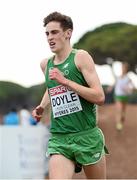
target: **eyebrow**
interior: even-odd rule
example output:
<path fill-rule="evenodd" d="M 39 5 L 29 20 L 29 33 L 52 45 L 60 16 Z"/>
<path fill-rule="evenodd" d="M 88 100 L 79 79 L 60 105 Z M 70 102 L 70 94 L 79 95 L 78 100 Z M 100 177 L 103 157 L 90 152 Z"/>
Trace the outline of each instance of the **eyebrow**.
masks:
<path fill-rule="evenodd" d="M 60 31 L 58 30 L 54 29 L 56 30 L 46 31 L 45 32 L 46 34 L 53 33 L 51 34 L 57 33 Z"/>

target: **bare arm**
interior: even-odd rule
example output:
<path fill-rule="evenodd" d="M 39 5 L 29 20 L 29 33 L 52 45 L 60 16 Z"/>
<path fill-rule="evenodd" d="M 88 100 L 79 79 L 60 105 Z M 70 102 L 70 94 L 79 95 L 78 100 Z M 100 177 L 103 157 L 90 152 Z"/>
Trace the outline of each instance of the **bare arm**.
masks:
<path fill-rule="evenodd" d="M 48 89 L 47 88 L 43 96 L 39 106 L 40 106 L 44 109 L 48 106 L 50 102 L 48 93 Z"/>
<path fill-rule="evenodd" d="M 37 119 L 38 122 L 42 117 L 44 110 L 49 104 L 50 102 L 48 93 L 48 89 L 46 89 L 44 94 L 40 103 L 32 112 L 32 116 Z M 43 73 L 44 75 L 46 73 L 47 59 L 45 59 L 41 61 L 40 66 Z"/>
<path fill-rule="evenodd" d="M 84 51 L 80 51 L 77 55 L 75 61 L 76 65 L 78 68 L 82 73 L 86 81 L 89 86 L 90 87 L 85 87 L 74 82 L 72 82 L 68 80 L 67 85 L 70 88 L 76 92 L 81 96 L 87 100 L 93 103 L 95 103 L 99 105 L 103 104 L 104 100 L 104 93 L 101 85 L 97 74 L 96 72 L 94 63 L 92 58 L 88 53 Z"/>
<path fill-rule="evenodd" d="M 56 80 L 60 83 L 67 86 L 68 87 L 74 91 L 82 97 L 88 101 L 95 104 L 102 105 L 104 102 L 105 96 L 97 74 L 95 68 L 94 63 L 92 58 L 87 52 L 83 51 L 79 51 L 76 56 L 75 61 L 76 65 L 83 75 L 89 87 L 86 87 L 68 79 L 67 79 L 63 76 L 62 75 L 58 69 L 56 68 L 51 71 L 49 75 L 51 79 L 55 79 Z"/>
<path fill-rule="evenodd" d="M 46 107 L 50 102 L 48 93 L 48 89 L 46 87 L 46 90 L 44 94 L 40 103 L 40 105 L 41 107 L 46 108 Z M 45 75 L 46 71 L 47 65 L 48 60 L 47 59 L 43 59 L 40 64 L 41 69 L 44 75 Z"/>

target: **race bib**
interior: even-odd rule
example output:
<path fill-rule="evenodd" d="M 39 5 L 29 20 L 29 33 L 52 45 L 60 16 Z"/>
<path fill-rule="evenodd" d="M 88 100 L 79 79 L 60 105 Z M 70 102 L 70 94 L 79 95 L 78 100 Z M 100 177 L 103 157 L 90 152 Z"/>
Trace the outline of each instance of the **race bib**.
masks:
<path fill-rule="evenodd" d="M 73 91 L 64 86 L 60 85 L 53 88 L 50 88 L 49 90 L 51 101 L 53 113 L 54 118 L 59 117 L 73 113 L 80 111 L 82 111 L 82 107 L 80 101 L 79 96 Z"/>

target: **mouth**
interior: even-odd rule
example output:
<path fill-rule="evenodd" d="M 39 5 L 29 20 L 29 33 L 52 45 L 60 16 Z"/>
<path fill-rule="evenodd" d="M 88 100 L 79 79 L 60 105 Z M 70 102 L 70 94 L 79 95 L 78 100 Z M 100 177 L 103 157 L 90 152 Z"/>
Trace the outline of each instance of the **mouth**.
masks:
<path fill-rule="evenodd" d="M 54 48 L 56 43 L 52 42 L 49 43 L 50 48 Z"/>

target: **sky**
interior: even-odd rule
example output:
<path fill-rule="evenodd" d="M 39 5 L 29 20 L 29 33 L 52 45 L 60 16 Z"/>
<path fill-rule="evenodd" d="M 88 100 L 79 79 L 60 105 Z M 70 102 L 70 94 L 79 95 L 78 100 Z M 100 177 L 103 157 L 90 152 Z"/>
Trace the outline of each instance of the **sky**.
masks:
<path fill-rule="evenodd" d="M 44 76 L 40 68 L 40 64 L 41 60 L 51 55 L 50 50 L 46 41 L 46 37 L 44 32 L 43 23 L 43 18 L 53 11 L 58 11 L 72 17 L 74 28 L 73 35 L 71 40 L 71 44 L 76 42 L 88 31 L 93 30 L 98 27 L 105 24 L 117 22 L 124 22 L 132 24 L 137 25 L 137 16 L 136 12 L 137 8 L 137 0 L 70 0 L 0 0 L 0 67 L 0 81 L 11 81 L 19 84 L 25 87 L 29 87 L 44 82 Z M 98 74 L 102 84 L 111 84 L 115 81 L 111 75 L 111 72 L 108 66 L 104 66 L 102 67 L 96 66 Z M 106 74 L 109 78 L 106 78 Z M 132 76 L 136 79 L 134 75 Z"/>

